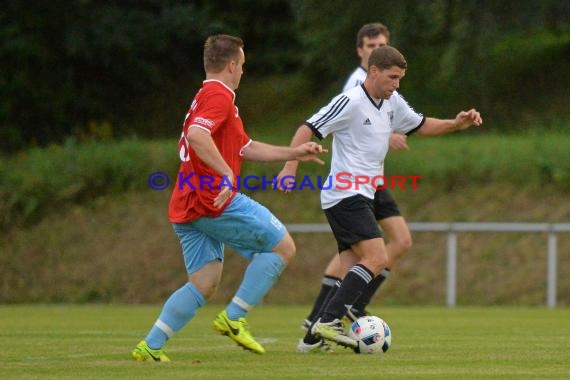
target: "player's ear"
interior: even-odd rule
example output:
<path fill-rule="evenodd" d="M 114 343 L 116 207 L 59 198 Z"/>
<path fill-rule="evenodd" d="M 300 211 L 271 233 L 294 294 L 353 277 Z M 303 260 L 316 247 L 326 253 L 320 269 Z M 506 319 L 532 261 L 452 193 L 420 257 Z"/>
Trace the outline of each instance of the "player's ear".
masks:
<path fill-rule="evenodd" d="M 370 74 L 375 76 L 378 75 L 380 69 L 375 65 L 370 65 L 368 69 L 368 71 Z"/>

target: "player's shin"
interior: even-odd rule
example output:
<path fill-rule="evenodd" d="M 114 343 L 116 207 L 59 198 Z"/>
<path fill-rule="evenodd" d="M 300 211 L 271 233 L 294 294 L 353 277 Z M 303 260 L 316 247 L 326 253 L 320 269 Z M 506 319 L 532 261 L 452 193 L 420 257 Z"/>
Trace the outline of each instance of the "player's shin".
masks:
<path fill-rule="evenodd" d="M 329 322 L 336 319 L 340 319 L 347 313 L 347 307 L 351 307 L 372 280 L 374 276 L 372 272 L 362 264 L 355 264 L 350 270 L 345 277 L 340 287 L 333 298 L 331 299 L 322 315 L 321 322 Z"/>
<path fill-rule="evenodd" d="M 236 294 L 226 309 L 228 316 L 231 320 L 236 320 L 241 317 L 245 317 L 248 311 L 256 305 L 260 303 L 263 298 L 274 285 L 285 266 L 285 264 L 279 255 L 272 252 L 259 254 L 251 261 L 246 270 L 241 284 Z"/>
<path fill-rule="evenodd" d="M 205 304 L 205 300 L 196 287 L 190 283 L 186 284 L 174 292 L 165 303 L 159 317 L 150 331 L 145 340 L 148 345 L 151 349 L 158 349 L 162 348 L 168 339 L 177 332 L 193 318 L 197 309 Z"/>

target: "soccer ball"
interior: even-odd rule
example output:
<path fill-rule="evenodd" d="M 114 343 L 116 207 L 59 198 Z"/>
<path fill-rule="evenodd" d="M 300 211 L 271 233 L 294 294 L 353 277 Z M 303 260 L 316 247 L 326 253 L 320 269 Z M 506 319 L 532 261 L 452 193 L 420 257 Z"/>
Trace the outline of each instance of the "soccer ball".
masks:
<path fill-rule="evenodd" d="M 354 349 L 356 353 L 371 354 L 386 352 L 390 348 L 392 335 L 388 324 L 380 318 L 376 316 L 365 316 L 359 318 L 352 323 L 348 332 L 348 336 L 354 339 L 358 342 L 358 346 Z"/>

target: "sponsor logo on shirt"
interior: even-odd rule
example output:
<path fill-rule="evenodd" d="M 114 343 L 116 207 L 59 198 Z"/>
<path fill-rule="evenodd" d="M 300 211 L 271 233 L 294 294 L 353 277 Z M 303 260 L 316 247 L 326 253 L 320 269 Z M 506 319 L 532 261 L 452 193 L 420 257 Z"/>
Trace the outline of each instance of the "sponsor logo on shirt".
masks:
<path fill-rule="evenodd" d="M 205 118 L 200 117 L 197 117 L 194 119 L 194 123 L 200 124 L 209 128 L 213 128 L 215 126 L 215 122 L 212 120 Z"/>

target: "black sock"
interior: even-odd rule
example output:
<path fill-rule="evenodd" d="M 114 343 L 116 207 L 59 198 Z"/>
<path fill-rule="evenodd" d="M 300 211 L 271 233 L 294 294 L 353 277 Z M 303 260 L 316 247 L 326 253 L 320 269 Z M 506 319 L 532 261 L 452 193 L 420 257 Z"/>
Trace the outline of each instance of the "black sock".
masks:
<path fill-rule="evenodd" d="M 309 321 L 313 321 L 313 320 L 318 313 L 325 301 L 329 292 L 334 286 L 336 282 L 340 280 L 339 278 L 331 276 L 325 275 L 323 276 L 320 293 L 318 295 L 313 306 L 313 308 L 307 318 Z"/>
<path fill-rule="evenodd" d="M 353 308 L 361 311 L 365 310 L 367 305 L 370 303 L 371 299 L 377 290 L 388 276 L 390 275 L 390 268 L 385 268 L 382 272 L 371 281 L 356 302 L 354 303 Z"/>
<path fill-rule="evenodd" d="M 346 313 L 348 308 L 352 307 L 353 303 L 357 300 L 372 280 L 375 275 L 367 268 L 361 264 L 355 264 L 350 270 L 345 277 L 340 287 L 328 304 L 321 317 L 321 322 L 330 322 L 336 319 L 342 318 Z"/>
<path fill-rule="evenodd" d="M 320 309 L 318 311 L 311 320 L 311 325 L 317 321 L 322 315 L 327 306 L 330 301 L 335 295 L 343 282 L 340 279 L 335 282 L 334 286 L 330 289 L 321 305 Z M 311 328 L 309 328 L 303 340 L 307 344 L 314 344 L 320 341 L 322 339 L 311 334 Z"/>

